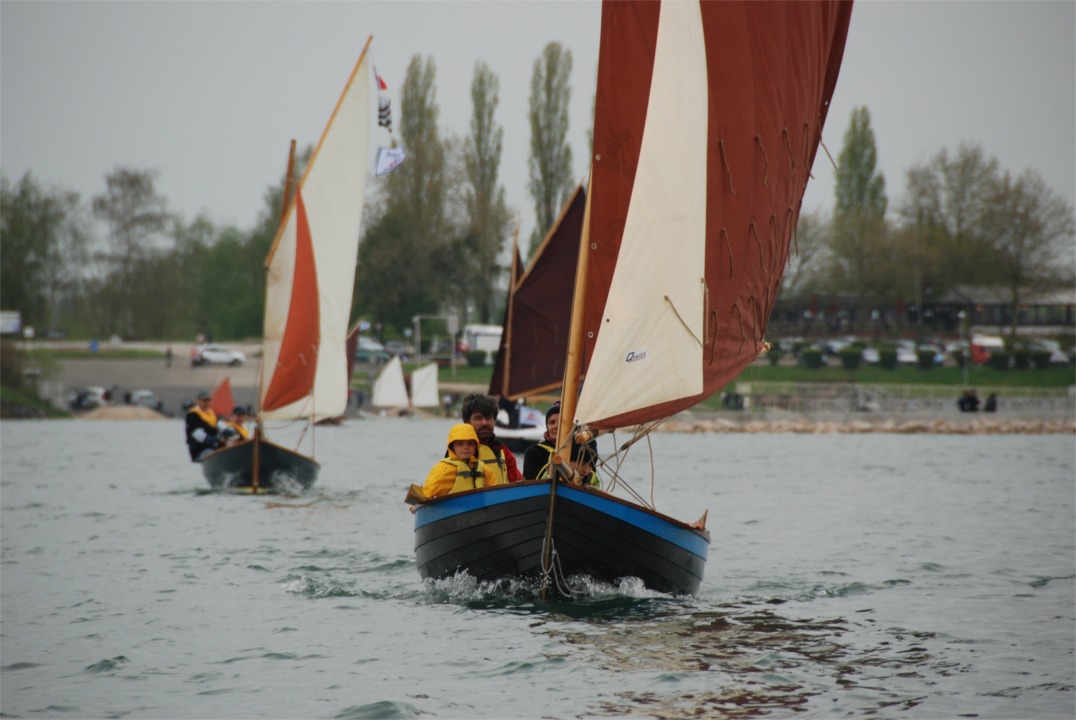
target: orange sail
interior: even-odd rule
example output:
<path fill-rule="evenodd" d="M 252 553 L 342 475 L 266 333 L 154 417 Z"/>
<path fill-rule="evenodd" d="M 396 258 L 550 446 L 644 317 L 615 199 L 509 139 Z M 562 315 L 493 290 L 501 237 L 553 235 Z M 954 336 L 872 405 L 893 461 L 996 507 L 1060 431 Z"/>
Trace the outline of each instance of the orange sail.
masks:
<path fill-rule="evenodd" d="M 219 418 L 225 418 L 232 415 L 235 405 L 229 377 L 225 377 L 219 384 L 212 394 L 210 408 Z"/>
<path fill-rule="evenodd" d="M 288 318 L 272 378 L 263 398 L 261 409 L 266 412 L 287 406 L 311 394 L 314 385 L 319 345 L 319 303 L 317 274 L 305 206 L 300 188 L 296 190 L 295 209 L 297 215 L 294 272 Z"/>

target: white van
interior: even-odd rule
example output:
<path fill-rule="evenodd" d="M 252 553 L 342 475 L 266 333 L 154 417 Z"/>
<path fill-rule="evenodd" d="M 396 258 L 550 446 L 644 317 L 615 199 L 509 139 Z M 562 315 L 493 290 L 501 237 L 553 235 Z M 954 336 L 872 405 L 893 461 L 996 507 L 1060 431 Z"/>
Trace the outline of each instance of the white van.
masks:
<path fill-rule="evenodd" d="M 503 328 L 499 325 L 471 324 L 464 327 L 461 350 L 466 351 L 486 351 L 489 355 L 487 362 L 491 362 L 491 356 L 499 350 Z"/>

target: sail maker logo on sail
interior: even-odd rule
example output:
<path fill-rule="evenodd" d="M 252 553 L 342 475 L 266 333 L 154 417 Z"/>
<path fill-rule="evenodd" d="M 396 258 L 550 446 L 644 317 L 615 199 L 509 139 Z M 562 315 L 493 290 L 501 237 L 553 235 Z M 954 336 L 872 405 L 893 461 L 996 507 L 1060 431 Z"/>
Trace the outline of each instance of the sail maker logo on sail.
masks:
<path fill-rule="evenodd" d="M 624 360 L 625 363 L 630 363 L 645 360 L 647 356 L 646 350 L 632 350 L 627 353 Z"/>

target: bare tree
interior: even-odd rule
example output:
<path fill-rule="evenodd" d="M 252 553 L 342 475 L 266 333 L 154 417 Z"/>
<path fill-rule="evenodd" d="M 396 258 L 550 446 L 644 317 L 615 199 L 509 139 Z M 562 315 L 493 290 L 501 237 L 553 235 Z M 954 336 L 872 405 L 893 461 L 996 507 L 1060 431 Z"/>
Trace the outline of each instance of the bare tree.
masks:
<path fill-rule="evenodd" d="M 998 280 L 1006 288 L 1010 305 L 1010 336 L 1015 338 L 1020 306 L 1032 296 L 1046 290 L 1072 284 L 1074 236 L 1076 229 L 1073 207 L 1047 187 L 1041 176 L 1033 170 L 1028 170 L 1015 179 L 1007 172 L 997 182 L 983 217 L 982 237 L 987 241 L 996 261 L 991 263 Z"/>
<path fill-rule="evenodd" d="M 134 336 L 136 324 L 136 296 L 143 288 L 136 289 L 136 285 L 152 285 L 154 279 L 139 271 L 155 250 L 160 250 L 173 217 L 167 212 L 165 199 L 156 192 L 155 183 L 156 172 L 118 168 L 106 176 L 107 192 L 92 199 L 93 214 L 108 224 L 110 251 L 106 257 L 120 306 L 116 308 L 127 335 Z"/>

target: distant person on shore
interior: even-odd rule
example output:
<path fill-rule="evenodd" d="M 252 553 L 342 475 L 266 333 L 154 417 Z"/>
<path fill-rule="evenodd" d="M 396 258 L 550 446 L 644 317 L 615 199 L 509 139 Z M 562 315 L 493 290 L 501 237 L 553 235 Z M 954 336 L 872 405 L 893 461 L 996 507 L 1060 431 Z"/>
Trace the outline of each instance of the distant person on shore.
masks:
<path fill-rule="evenodd" d="M 526 450 L 524 457 L 523 478 L 529 480 L 538 479 L 543 471 L 547 469 L 556 445 L 560 410 L 560 403 L 556 401 L 547 411 L 545 417 L 545 430 L 542 440 Z"/>
<path fill-rule="evenodd" d="M 469 423 L 474 429 L 480 442 L 478 458 L 494 469 L 499 479 L 504 482 L 518 482 L 524 478 L 518 467 L 516 459 L 511 451 L 495 437 L 495 418 L 498 410 L 497 401 L 491 396 L 479 393 L 472 393 L 463 398 L 461 417 L 464 423 Z"/>
<path fill-rule="evenodd" d="M 979 410 L 980 402 L 979 398 L 975 389 L 965 390 L 958 402 L 958 407 L 961 412 L 976 412 Z"/>
<path fill-rule="evenodd" d="M 211 395 L 205 391 L 201 391 L 198 395 L 195 403 L 188 412 L 185 420 L 187 444 L 192 461 L 197 461 L 221 445 L 223 425 L 210 407 Z"/>
<path fill-rule="evenodd" d="M 467 423 L 461 423 L 453 426 L 449 431 L 445 456 L 429 472 L 423 486 L 423 492 L 428 499 L 452 493 L 504 483 L 495 473 L 494 469 L 478 459 L 479 439 L 473 427 Z"/>
<path fill-rule="evenodd" d="M 222 434 L 225 439 L 225 445 L 231 445 L 251 438 L 250 433 L 245 424 L 249 418 L 247 410 L 244 406 L 236 406 L 231 417 L 225 423 L 226 427 Z"/>
<path fill-rule="evenodd" d="M 171 345 L 168 345 L 165 351 L 165 367 L 170 368 L 172 364 L 173 358 L 173 349 Z"/>
<path fill-rule="evenodd" d="M 990 393 L 987 398 L 984 405 L 983 411 L 992 413 L 997 411 L 997 398 L 995 393 Z"/>

